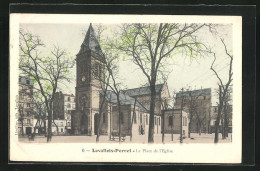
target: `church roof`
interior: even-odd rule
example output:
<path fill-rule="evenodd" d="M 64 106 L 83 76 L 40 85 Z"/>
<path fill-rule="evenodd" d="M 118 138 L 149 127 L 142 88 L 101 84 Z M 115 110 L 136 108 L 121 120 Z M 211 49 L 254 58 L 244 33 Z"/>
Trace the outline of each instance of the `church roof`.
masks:
<path fill-rule="evenodd" d="M 87 32 L 84 40 L 81 46 L 80 50 L 78 54 L 81 54 L 89 50 L 90 50 L 98 54 L 103 57 L 104 56 L 103 54 L 99 43 L 94 30 L 91 23 L 90 24 L 90 25 Z"/>
<path fill-rule="evenodd" d="M 124 90 L 124 93 L 132 97 L 137 96 L 147 95 L 151 94 L 150 86 L 145 86 L 147 87 L 141 87 L 132 89 Z M 156 93 L 159 93 L 162 89 L 164 84 L 159 84 L 155 85 L 155 87 Z"/>
<path fill-rule="evenodd" d="M 207 89 L 202 89 L 190 91 L 186 91 L 177 93 L 176 95 L 177 99 L 179 97 L 186 97 L 191 95 L 192 96 L 202 96 L 211 95 L 211 88 L 205 88 Z"/>
<path fill-rule="evenodd" d="M 135 103 L 135 99 L 126 94 L 122 92 L 122 94 L 121 92 L 119 97 L 120 101 L 120 104 L 123 105 L 134 105 Z M 107 91 L 106 95 L 106 99 L 111 103 L 117 104 L 117 99 L 116 94 L 111 91 Z M 149 111 L 140 103 L 136 100 L 136 105 L 141 111 L 146 112 L 148 113 Z"/>

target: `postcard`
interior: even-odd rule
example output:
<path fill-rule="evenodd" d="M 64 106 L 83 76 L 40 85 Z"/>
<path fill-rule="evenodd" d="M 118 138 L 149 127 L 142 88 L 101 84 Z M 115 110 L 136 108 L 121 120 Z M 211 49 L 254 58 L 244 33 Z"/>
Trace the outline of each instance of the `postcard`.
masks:
<path fill-rule="evenodd" d="M 10 161 L 41 162 L 99 162 L 158 163 L 241 163 L 242 155 L 242 16 L 141 15 L 33 14 L 11 13 L 10 18 L 10 124 Z"/>

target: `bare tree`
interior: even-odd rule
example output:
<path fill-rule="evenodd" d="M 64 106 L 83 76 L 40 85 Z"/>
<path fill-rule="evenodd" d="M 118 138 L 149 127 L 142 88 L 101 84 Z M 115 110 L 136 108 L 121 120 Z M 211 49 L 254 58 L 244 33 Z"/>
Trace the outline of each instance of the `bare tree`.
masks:
<path fill-rule="evenodd" d="M 230 104 L 232 91 L 232 86 L 231 86 L 228 91 L 225 100 L 224 98 L 223 114 L 222 113 L 223 117 L 223 130 L 222 137 L 224 140 L 227 136 L 228 138 L 229 127 L 229 123 L 232 116 L 232 108 Z"/>
<path fill-rule="evenodd" d="M 71 80 L 70 73 L 69 69 L 73 67 L 74 63 L 73 56 L 69 57 L 67 52 L 59 47 L 58 46 L 54 46 L 49 55 L 41 55 L 39 51 L 40 48 L 44 47 L 44 45 L 38 36 L 36 36 L 28 32 L 24 32 L 23 30 L 20 30 L 20 45 L 19 43 L 20 51 L 19 68 L 22 74 L 30 77 L 33 81 L 37 83 L 39 91 L 43 97 L 46 108 L 48 115 L 48 129 L 47 142 L 51 141 L 52 135 L 51 127 L 52 127 L 53 110 L 53 106 L 54 94 L 55 94 L 59 84 L 64 84 L 64 81 L 70 82 Z"/>
<path fill-rule="evenodd" d="M 135 24 L 123 24 L 121 28 L 120 38 L 120 44 L 117 48 L 121 50 L 125 55 L 130 57 L 133 62 L 137 65 L 146 77 L 151 90 L 150 113 L 150 119 L 148 139 L 149 144 L 154 142 L 154 119 L 155 101 L 156 93 L 155 86 L 160 75 L 159 73 L 163 73 L 167 74 L 167 71 L 165 70 L 169 63 L 168 59 L 172 59 L 176 54 L 180 54 L 194 58 L 202 54 L 202 49 L 206 48 L 202 43 L 198 41 L 196 34 L 200 29 L 209 25 L 205 24 L 180 24 L 176 23 L 172 24 L 165 23 L 155 24 L 148 24 L 139 23 Z"/>
<path fill-rule="evenodd" d="M 134 119 L 136 119 L 136 101 L 137 101 L 135 97 L 133 112 L 133 116 L 131 120 L 131 124 L 130 131 L 131 131 L 130 134 L 130 142 L 132 142 L 132 131 Z"/>
<path fill-rule="evenodd" d="M 38 124 L 39 125 L 41 129 L 42 127 L 42 121 L 44 125 L 43 125 L 45 136 L 46 134 L 46 120 L 47 118 L 46 113 L 47 113 L 45 104 L 43 98 L 43 97 L 40 93 L 39 91 L 35 91 L 33 95 L 34 112 L 34 118 L 37 120 L 34 127 L 34 133 Z"/>
<path fill-rule="evenodd" d="M 214 64 L 217 58 L 215 53 L 214 52 L 210 52 L 213 54 L 214 59 L 211 66 L 211 70 L 213 71 L 219 82 L 218 85 L 218 111 L 217 118 L 215 124 L 215 134 L 214 143 L 218 143 L 219 123 L 221 118 L 221 114 L 223 110 L 225 99 L 227 98 L 228 94 L 229 86 L 230 88 L 233 78 L 233 73 L 232 69 L 233 59 L 233 55 L 230 54 L 227 49 L 227 48 L 223 38 L 220 39 L 224 47 L 225 53 L 228 57 L 230 59 L 229 64 L 228 79 L 226 83 L 224 83 L 222 77 L 221 79 L 218 73 L 214 68 Z"/>

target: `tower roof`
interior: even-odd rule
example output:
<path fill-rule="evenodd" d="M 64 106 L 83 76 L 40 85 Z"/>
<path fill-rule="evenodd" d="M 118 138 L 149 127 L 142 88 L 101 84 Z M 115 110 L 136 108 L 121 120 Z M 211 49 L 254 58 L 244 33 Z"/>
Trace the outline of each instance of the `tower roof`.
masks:
<path fill-rule="evenodd" d="M 90 24 L 84 40 L 81 46 L 80 50 L 78 54 L 81 54 L 89 50 L 90 50 L 98 54 L 103 57 L 104 56 L 101 49 L 100 45 L 98 41 L 94 30 L 91 23 Z"/>

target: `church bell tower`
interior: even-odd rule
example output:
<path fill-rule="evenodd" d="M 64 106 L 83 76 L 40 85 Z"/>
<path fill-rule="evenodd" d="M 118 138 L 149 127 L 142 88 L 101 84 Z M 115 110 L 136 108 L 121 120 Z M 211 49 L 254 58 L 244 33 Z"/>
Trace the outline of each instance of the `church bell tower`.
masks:
<path fill-rule="evenodd" d="M 80 50 L 76 56 L 76 110 L 72 112 L 72 130 L 75 135 L 79 134 L 94 135 L 94 115 L 99 112 L 99 97 L 101 89 L 102 79 L 104 79 L 104 56 L 103 54 L 91 23 L 86 34 L 83 42 L 81 46 Z"/>

